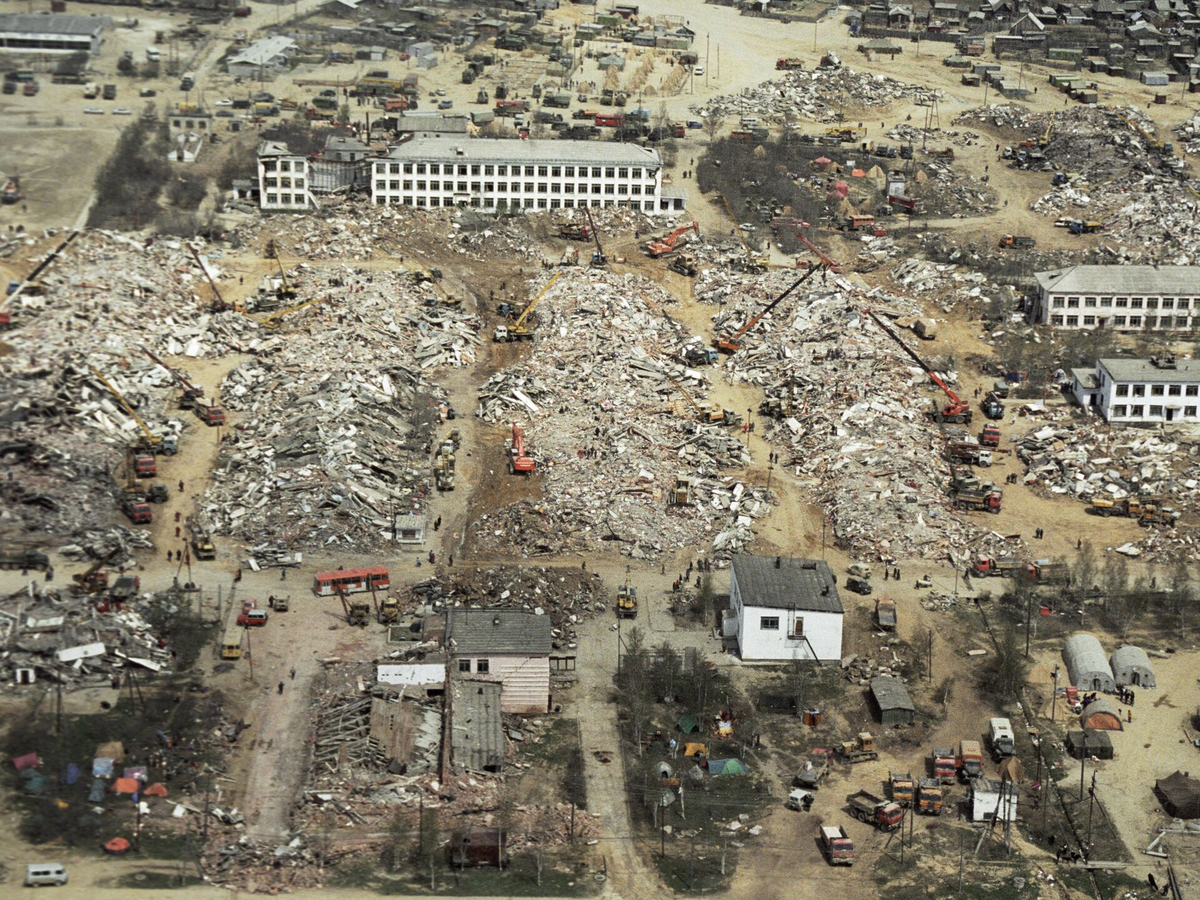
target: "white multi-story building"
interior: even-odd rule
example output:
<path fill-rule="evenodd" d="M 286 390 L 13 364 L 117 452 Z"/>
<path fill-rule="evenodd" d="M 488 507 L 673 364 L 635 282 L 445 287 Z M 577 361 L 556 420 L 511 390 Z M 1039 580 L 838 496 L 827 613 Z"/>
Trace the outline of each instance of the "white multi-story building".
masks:
<path fill-rule="evenodd" d="M 292 153 L 285 144 L 278 142 L 265 142 L 259 146 L 257 159 L 261 209 L 281 211 L 310 209 L 316 206 L 311 190 L 309 172 L 310 160 L 304 156 Z"/>
<path fill-rule="evenodd" d="M 658 152 L 630 144 L 590 141 L 442 138 L 412 140 L 389 149 L 387 156 L 372 163 L 371 190 L 373 204 L 400 204 L 424 208 L 467 206 L 493 211 L 622 206 L 653 214 L 672 212 L 683 209 L 683 198 L 662 198 L 662 161 Z"/>
<path fill-rule="evenodd" d="M 1200 360 L 1176 360 L 1172 355 L 1147 359 L 1099 359 L 1094 370 L 1076 369 L 1072 371 L 1072 389 L 1074 397 L 1082 406 L 1094 408 L 1107 421 L 1114 424 L 1200 422 Z"/>
<path fill-rule="evenodd" d="M 1169 331 L 1188 330 L 1200 327 L 1200 266 L 1121 266 L 1078 265 L 1067 268 L 1036 273 L 1038 288 L 1032 311 L 1032 321 L 1066 329 L 1096 329 Z"/>

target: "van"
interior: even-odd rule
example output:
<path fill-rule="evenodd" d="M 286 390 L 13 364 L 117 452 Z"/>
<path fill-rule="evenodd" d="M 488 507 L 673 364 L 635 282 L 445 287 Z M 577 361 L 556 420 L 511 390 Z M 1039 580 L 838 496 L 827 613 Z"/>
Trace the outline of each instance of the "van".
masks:
<path fill-rule="evenodd" d="M 235 625 L 227 628 L 221 642 L 221 657 L 224 659 L 239 659 L 242 655 L 243 629 Z"/>
<path fill-rule="evenodd" d="M 990 741 L 993 753 L 1000 758 L 1012 756 L 1015 751 L 1015 738 L 1009 719 L 997 717 L 990 719 Z"/>
<path fill-rule="evenodd" d="M 28 864 L 24 884 L 28 887 L 63 885 L 67 884 L 68 878 L 65 868 L 61 863 Z"/>

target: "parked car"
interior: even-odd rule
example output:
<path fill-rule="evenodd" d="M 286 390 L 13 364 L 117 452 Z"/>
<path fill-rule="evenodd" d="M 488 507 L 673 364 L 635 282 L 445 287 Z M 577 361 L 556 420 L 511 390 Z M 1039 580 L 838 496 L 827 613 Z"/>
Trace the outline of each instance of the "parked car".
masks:
<path fill-rule="evenodd" d="M 693 73 L 696 76 L 701 76 L 705 74 L 705 68 L 702 66 L 698 66 L 694 68 Z"/>
<path fill-rule="evenodd" d="M 115 108 L 111 111 L 113 115 L 121 116 L 125 116 L 132 115 L 132 111 L 130 109 L 121 107 L 123 108 Z"/>
<path fill-rule="evenodd" d="M 438 109 L 442 110 L 451 109 L 453 106 L 453 100 L 443 100 L 438 103 Z"/>
<path fill-rule="evenodd" d="M 268 614 L 265 610 L 251 609 L 242 612 L 237 618 L 237 624 L 246 627 L 251 627 L 266 626 L 268 619 Z"/>
<path fill-rule="evenodd" d="M 101 108 L 93 106 L 89 106 L 84 109 L 84 113 L 87 114 L 100 115 L 104 114 L 104 110 Z"/>
<path fill-rule="evenodd" d="M 231 98 L 224 98 L 218 100 L 214 102 L 214 106 L 223 107 L 232 106 L 233 102 Z"/>

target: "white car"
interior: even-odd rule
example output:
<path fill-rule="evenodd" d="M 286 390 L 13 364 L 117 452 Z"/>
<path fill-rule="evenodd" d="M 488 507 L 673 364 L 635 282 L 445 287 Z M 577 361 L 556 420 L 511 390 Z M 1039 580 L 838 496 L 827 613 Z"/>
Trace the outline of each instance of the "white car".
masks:
<path fill-rule="evenodd" d="M 233 101 L 228 98 L 224 98 L 214 102 L 214 106 L 221 107 L 227 107 L 232 106 Z"/>
<path fill-rule="evenodd" d="M 121 116 L 125 116 L 132 115 L 132 111 L 127 108 L 115 108 L 111 111 L 113 115 Z"/>
<path fill-rule="evenodd" d="M 693 73 L 696 76 L 701 76 L 705 74 L 705 68 L 702 66 L 698 66 L 694 68 Z"/>
<path fill-rule="evenodd" d="M 84 109 L 84 114 L 97 114 L 101 115 L 104 114 L 104 110 L 101 107 L 90 106 Z"/>
<path fill-rule="evenodd" d="M 437 89 L 434 94 L 439 97 L 445 97 L 447 92 L 443 89 Z"/>

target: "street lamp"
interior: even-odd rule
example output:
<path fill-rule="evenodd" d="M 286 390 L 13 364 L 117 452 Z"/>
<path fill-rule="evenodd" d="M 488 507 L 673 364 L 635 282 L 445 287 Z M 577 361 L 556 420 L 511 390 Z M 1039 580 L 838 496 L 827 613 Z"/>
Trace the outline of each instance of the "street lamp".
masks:
<path fill-rule="evenodd" d="M 1051 718 L 1052 722 L 1056 721 L 1057 682 L 1059 677 L 1060 669 L 1057 663 L 1052 675 L 1052 713 Z"/>

